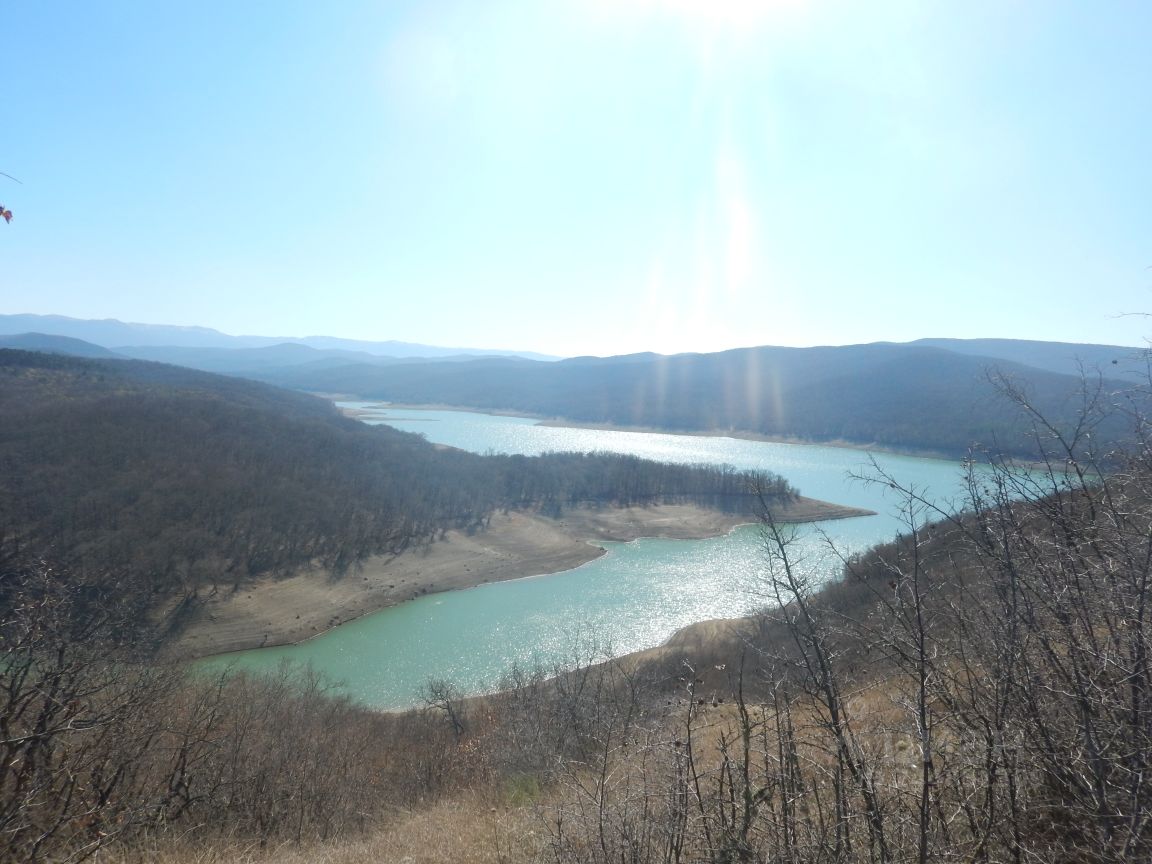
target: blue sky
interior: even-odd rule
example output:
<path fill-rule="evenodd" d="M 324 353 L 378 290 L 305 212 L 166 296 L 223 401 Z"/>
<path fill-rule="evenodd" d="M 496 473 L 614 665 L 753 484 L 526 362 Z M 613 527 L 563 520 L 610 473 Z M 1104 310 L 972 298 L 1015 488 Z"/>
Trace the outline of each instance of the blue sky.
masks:
<path fill-rule="evenodd" d="M 348 0 L 330 3 L 0 0 L 0 168 L 23 182 L 0 179 L 0 200 L 16 217 L 0 230 L 0 310 L 208 326 L 236 334 L 341 336 L 565 354 L 704 351 L 756 344 L 802 345 L 981 336 L 1144 344 L 1152 298 L 1152 2 L 1003 0 L 966 2 L 778 0 Z"/>

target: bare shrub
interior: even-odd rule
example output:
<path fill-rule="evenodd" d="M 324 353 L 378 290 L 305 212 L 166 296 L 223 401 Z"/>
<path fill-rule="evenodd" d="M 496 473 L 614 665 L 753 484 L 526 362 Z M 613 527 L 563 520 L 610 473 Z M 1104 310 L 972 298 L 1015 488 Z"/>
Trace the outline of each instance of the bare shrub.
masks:
<path fill-rule="evenodd" d="M 735 701 L 725 706 L 696 695 L 692 670 L 670 723 L 603 748 L 574 775 L 561 804 L 549 812 L 553 854 L 558 861 L 586 861 L 989 862 L 1127 862 L 1152 856 L 1152 816 L 1148 590 L 1152 561 L 1152 459 L 1140 393 L 1120 402 L 1088 389 L 1077 425 L 1058 430 L 1032 410 L 1026 394 L 1001 381 L 1006 396 L 1032 417 L 1041 463 L 1022 467 L 994 458 L 969 465 L 965 506 L 955 512 L 886 476 L 875 479 L 904 493 L 904 530 L 895 542 L 844 561 L 844 578 L 830 586 L 819 585 L 800 564 L 789 530 L 765 515 L 766 585 L 774 603 L 763 615 L 733 686 Z M 1124 411 L 1133 427 L 1133 446 L 1126 452 L 1095 452 L 1092 431 L 1101 423 L 1115 424 Z"/>

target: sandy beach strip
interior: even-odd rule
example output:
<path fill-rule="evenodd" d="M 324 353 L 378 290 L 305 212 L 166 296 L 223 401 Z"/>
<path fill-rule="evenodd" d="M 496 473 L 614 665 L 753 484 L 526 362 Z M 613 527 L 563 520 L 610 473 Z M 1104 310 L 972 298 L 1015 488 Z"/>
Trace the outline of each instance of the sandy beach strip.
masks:
<path fill-rule="evenodd" d="M 372 558 L 340 577 L 318 569 L 279 579 L 265 579 L 232 591 L 205 596 L 193 619 L 170 647 L 173 656 L 187 659 L 240 650 L 302 642 L 354 618 L 434 592 L 463 589 L 491 582 L 568 571 L 604 554 L 599 541 L 629 541 L 642 537 L 697 539 L 723 535 L 751 518 L 687 505 L 666 505 L 643 508 L 572 508 L 557 519 L 531 513 L 494 514 L 488 529 L 472 534 L 454 531 L 428 548 Z M 869 511 L 802 498 L 776 516 L 780 521 L 798 522 L 871 515 Z"/>

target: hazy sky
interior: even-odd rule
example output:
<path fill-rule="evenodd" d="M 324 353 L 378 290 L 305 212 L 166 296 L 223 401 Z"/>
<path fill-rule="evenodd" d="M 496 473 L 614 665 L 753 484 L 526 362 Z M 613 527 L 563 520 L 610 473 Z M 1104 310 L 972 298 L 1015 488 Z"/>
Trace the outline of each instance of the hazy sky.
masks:
<path fill-rule="evenodd" d="M 1152 302 L 1152 2 L 1028 0 L 742 0 L 196 0 L 0 0 L 0 168 L 23 182 L 0 179 L 0 202 L 16 213 L 11 225 L 0 224 L 0 310 L 209 326 L 235 334 L 342 336 L 574 354 L 706 350 L 758 344 L 832 344 L 938 336 L 988 336 L 1141 344 L 1152 328 Z"/>

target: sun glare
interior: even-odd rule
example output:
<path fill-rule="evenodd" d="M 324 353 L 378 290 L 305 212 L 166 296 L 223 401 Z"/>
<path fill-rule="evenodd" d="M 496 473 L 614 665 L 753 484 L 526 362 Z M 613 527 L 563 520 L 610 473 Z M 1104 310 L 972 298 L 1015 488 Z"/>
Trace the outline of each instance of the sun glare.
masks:
<path fill-rule="evenodd" d="M 773 12 L 778 12 L 793 4 L 782 0 L 655 0 L 656 5 L 663 7 L 669 12 L 688 19 L 715 25 L 738 27 L 754 25 Z"/>
<path fill-rule="evenodd" d="M 624 9 L 636 12 L 657 14 L 679 20 L 689 25 L 715 31 L 739 32 L 762 25 L 766 20 L 794 10 L 803 5 L 804 0 L 613 0 L 617 9 Z"/>

